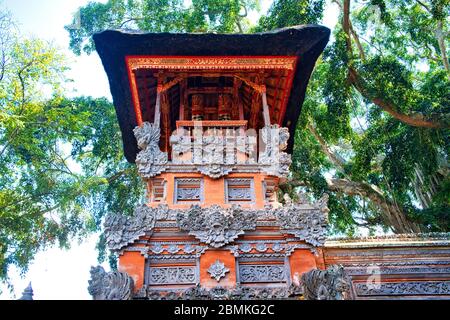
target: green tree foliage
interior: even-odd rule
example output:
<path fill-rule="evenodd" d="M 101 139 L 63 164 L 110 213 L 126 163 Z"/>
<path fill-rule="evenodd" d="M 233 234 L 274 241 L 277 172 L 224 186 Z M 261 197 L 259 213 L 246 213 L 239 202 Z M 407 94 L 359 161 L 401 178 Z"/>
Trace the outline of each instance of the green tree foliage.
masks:
<path fill-rule="evenodd" d="M 91 2 L 84 7 L 80 8 L 72 23 L 65 27 L 70 36 L 70 47 L 78 56 L 82 52 L 90 53 L 95 50 L 94 44 L 91 38 L 94 33 L 109 29 L 129 29 L 153 32 L 213 32 L 226 33 L 238 31 L 243 32 L 248 29 L 249 25 L 247 18 L 248 12 L 259 8 L 259 0 L 192 0 L 188 7 L 184 0 L 110 0 L 105 3 Z"/>
<path fill-rule="evenodd" d="M 335 232 L 354 233 L 360 225 L 374 230 L 378 227 L 396 232 L 450 231 L 450 225 L 448 152 L 449 148 L 449 132 L 450 72 L 447 59 L 449 1 L 417 1 L 413 0 L 391 1 L 363 1 L 337 0 L 330 3 L 341 11 L 339 21 L 333 32 L 332 40 L 318 64 L 312 77 L 296 135 L 293 170 L 294 182 L 317 196 L 325 192 L 330 194 L 331 219 Z M 260 20 L 260 27 L 267 30 L 283 26 L 286 20 L 291 24 L 300 24 L 318 19 L 321 11 L 311 5 L 313 1 L 293 1 L 309 9 L 301 15 L 292 13 L 286 1 L 279 0 L 274 3 L 268 15 Z"/>
<path fill-rule="evenodd" d="M 13 265 L 24 271 L 37 251 L 54 244 L 67 248 L 71 239 L 77 238 L 81 240 L 85 235 L 98 229 L 103 215 L 109 211 L 128 213 L 141 196 L 143 187 L 135 171 L 135 167 L 125 161 L 123 156 L 120 133 L 112 104 L 105 99 L 94 99 L 82 97 L 74 99 L 63 98 L 67 60 L 53 47 L 42 40 L 6 36 L 1 48 L 3 55 L 0 84 L 0 279 L 7 279 L 8 268 Z"/>

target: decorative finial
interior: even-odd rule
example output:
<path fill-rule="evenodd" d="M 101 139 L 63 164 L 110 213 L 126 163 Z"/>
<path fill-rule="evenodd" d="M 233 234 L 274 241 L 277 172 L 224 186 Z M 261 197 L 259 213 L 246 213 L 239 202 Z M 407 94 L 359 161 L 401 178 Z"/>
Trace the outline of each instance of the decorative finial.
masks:
<path fill-rule="evenodd" d="M 33 291 L 32 286 L 30 281 L 28 285 L 25 289 L 22 294 L 22 297 L 18 300 L 33 300 Z"/>

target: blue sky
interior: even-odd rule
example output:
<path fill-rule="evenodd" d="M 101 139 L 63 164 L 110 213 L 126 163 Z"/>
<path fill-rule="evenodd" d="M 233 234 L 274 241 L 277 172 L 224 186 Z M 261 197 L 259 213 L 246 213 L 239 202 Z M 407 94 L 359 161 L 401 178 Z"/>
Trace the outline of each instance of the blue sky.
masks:
<path fill-rule="evenodd" d="M 71 70 L 67 75 L 74 81 L 69 89 L 69 95 L 83 95 L 97 97 L 107 97 L 111 99 L 107 78 L 99 58 L 96 53 L 86 56 L 77 57 L 68 50 L 69 38 L 64 26 L 72 21 L 72 17 L 79 7 L 87 4 L 90 0 L 0 0 L 0 8 L 7 8 L 12 14 L 22 35 L 38 37 L 52 42 L 64 52 L 69 59 Z M 70 250 L 63 250 L 54 248 L 38 253 L 28 272 L 24 275 L 20 275 L 15 268 L 11 268 L 11 276 L 14 287 L 14 292 L 10 293 L 5 286 L 1 287 L 0 299 L 14 299 L 20 297 L 23 290 L 31 280 L 34 291 L 34 298 L 38 300 L 53 299 L 90 299 L 87 289 L 90 265 L 97 265 L 95 245 L 98 238 L 97 234 L 89 237 L 80 244 L 74 242 Z M 337 11 L 335 5 L 328 7 L 324 15 L 324 24 L 329 27 L 333 27 L 337 21 Z M 266 11 L 273 0 L 261 0 L 262 13 Z M 252 14 L 250 18 L 256 19 L 256 15 Z M 106 0 L 95 0 L 99 2 L 106 2 Z"/>

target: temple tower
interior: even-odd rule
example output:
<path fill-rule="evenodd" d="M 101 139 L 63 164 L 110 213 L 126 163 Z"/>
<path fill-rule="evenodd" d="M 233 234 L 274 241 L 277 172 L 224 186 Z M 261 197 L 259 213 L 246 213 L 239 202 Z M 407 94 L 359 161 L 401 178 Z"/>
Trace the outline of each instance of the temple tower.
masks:
<path fill-rule="evenodd" d="M 310 74 L 329 37 L 329 29 L 318 26 L 301 26 L 263 34 L 241 35 L 193 34 L 129 34 L 116 31 L 106 31 L 94 36 L 96 47 L 107 72 L 123 138 L 125 154 L 129 162 L 135 162 L 147 189 L 147 202 L 137 205 L 133 218 L 112 214 L 106 218 L 104 226 L 108 247 L 119 254 L 119 271 L 108 275 L 100 268 L 93 269 L 90 291 L 95 298 L 173 298 L 177 297 L 252 298 L 269 297 L 286 298 L 294 294 L 302 275 L 309 270 L 325 268 L 321 248 L 324 244 L 328 210 L 325 197 L 314 203 L 278 198 L 278 185 L 288 177 L 295 129 Z M 120 292 L 106 293 L 99 288 L 100 284 L 113 278 L 122 283 Z"/>

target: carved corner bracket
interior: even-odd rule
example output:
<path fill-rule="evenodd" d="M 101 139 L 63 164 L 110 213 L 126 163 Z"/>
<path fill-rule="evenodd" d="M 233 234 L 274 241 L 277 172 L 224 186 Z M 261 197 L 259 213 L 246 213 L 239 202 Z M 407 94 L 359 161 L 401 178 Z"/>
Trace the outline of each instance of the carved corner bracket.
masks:
<path fill-rule="evenodd" d="M 300 203 L 287 203 L 285 206 L 275 209 L 275 215 L 280 224 L 280 228 L 300 239 L 316 247 L 320 247 L 324 245 L 326 238 L 328 223 L 328 210 L 327 206 L 328 196 L 326 193 L 321 199 L 311 206 Z"/>
<path fill-rule="evenodd" d="M 154 228 L 158 211 L 166 209 L 162 207 L 155 208 L 151 208 L 146 205 L 139 205 L 135 210 L 134 215 L 130 217 L 118 214 L 111 214 L 106 217 L 104 224 L 104 233 L 108 247 L 113 251 L 117 251 L 136 240 L 140 237 L 151 231 Z"/>

